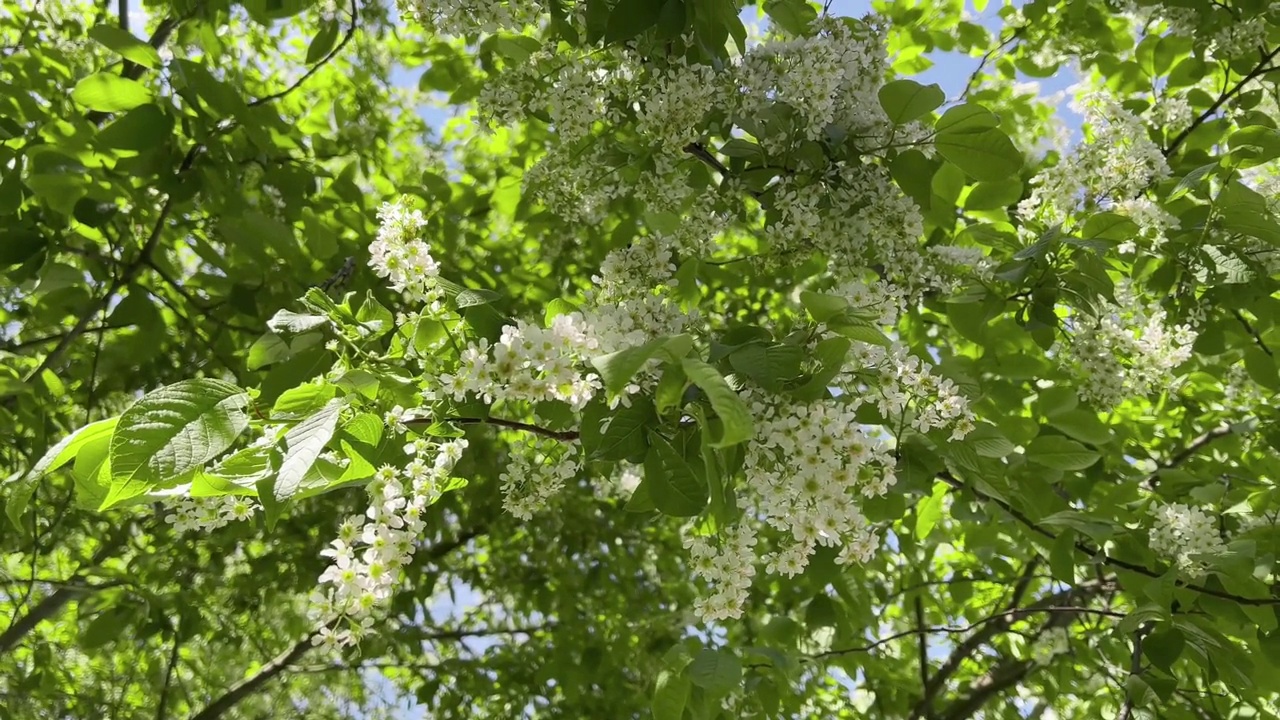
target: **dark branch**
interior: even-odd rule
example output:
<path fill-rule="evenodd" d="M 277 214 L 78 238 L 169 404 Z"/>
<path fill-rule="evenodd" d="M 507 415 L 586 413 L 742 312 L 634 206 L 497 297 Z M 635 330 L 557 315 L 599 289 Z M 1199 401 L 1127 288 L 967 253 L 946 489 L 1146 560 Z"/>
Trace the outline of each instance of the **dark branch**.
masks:
<path fill-rule="evenodd" d="M 318 61 L 293 83 L 281 91 L 261 97 L 247 104 L 250 108 L 260 106 L 274 101 L 286 96 L 301 86 L 333 58 L 338 55 L 353 38 L 359 23 L 359 15 L 356 0 L 352 0 L 350 9 L 351 17 L 350 25 L 338 44 L 333 47 L 325 56 Z"/>
<path fill-rule="evenodd" d="M 1087 613 L 1109 615 L 1113 614 L 1123 617 L 1123 613 L 1089 608 L 1071 603 L 1076 602 L 1082 603 L 1095 596 L 1114 589 L 1114 582 L 1108 581 L 1093 581 L 1047 596 L 1024 608 L 1012 608 L 995 614 L 976 623 L 970 627 L 985 626 L 956 646 L 948 658 L 926 685 L 924 694 L 912 712 L 911 718 L 927 717 L 931 714 L 934 701 L 964 662 L 972 656 L 983 646 L 1018 620 L 1030 614 L 1043 612 L 1056 613 Z"/>
<path fill-rule="evenodd" d="M 1280 45 L 1265 54 L 1253 69 L 1234 85 L 1221 93 L 1215 102 L 1208 108 L 1187 127 L 1175 136 L 1163 153 L 1165 157 L 1171 156 L 1182 143 L 1197 129 L 1216 113 L 1224 104 L 1241 90 L 1249 82 L 1267 72 L 1269 63 L 1280 53 Z"/>
<path fill-rule="evenodd" d="M 180 657 L 180 649 L 182 644 L 181 633 L 181 623 L 179 622 L 174 632 L 173 642 L 166 669 L 162 688 L 157 703 L 156 720 L 164 720 L 167 714 L 167 702 L 172 683 L 173 675 Z"/>
<path fill-rule="evenodd" d="M 255 674 L 236 683 L 225 693 L 216 699 L 191 718 L 191 720 L 214 720 L 221 717 L 243 699 L 257 692 L 272 679 L 284 672 L 314 646 L 312 640 L 314 632 L 303 638 L 268 662 Z"/>
<path fill-rule="evenodd" d="M 1025 514 L 1015 508 L 1008 502 L 985 493 L 977 488 L 964 483 L 945 470 L 937 477 L 953 487 L 970 491 L 981 500 L 995 504 L 1027 528 L 1050 540 L 1056 540 L 1057 534 L 1038 525 Z M 1102 554 L 1102 550 L 1082 541 L 1078 541 L 1074 544 L 1078 551 L 1096 559 L 1103 564 L 1131 571 L 1152 578 L 1160 578 L 1164 574 L 1152 570 L 1142 565 Z M 1243 605 L 1256 606 L 1280 606 L 1280 597 L 1250 598 L 1179 580 L 1177 586 L 1215 597 L 1230 600 Z"/>
<path fill-rule="evenodd" d="M 476 424 L 486 424 L 527 432 L 562 441 L 571 441 L 579 438 L 579 432 L 574 430 L 558 431 L 518 421 L 494 418 L 445 417 L 439 421 L 461 425 Z M 408 419 L 403 423 L 410 428 L 433 424 L 437 419 L 427 417 Z"/>
<path fill-rule="evenodd" d="M 1266 345 L 1261 336 L 1240 311 L 1236 309 L 1232 309 L 1232 313 L 1261 350 L 1269 356 L 1275 357 L 1273 351 Z"/>
<path fill-rule="evenodd" d="M 1134 635 L 1130 669 L 1131 676 L 1141 675 L 1142 670 L 1142 651 L 1143 641 L 1150 628 L 1150 624 L 1144 624 Z M 1126 696 L 1118 715 L 1118 720 L 1131 720 L 1133 713 L 1133 697 L 1128 693 L 1126 684 Z"/>

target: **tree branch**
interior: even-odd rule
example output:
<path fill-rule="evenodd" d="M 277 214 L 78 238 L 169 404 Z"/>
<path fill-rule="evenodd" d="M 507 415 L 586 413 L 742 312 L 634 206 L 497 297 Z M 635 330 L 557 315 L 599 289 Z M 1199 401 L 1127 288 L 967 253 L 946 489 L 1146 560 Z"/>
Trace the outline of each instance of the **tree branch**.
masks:
<path fill-rule="evenodd" d="M 1142 651 L 1143 641 L 1146 635 L 1150 630 L 1150 624 L 1145 624 L 1135 632 L 1131 657 L 1130 676 L 1140 675 L 1142 671 Z M 1131 720 L 1133 713 L 1133 698 L 1129 693 L 1126 684 L 1125 693 L 1125 698 L 1118 715 L 1118 720 Z"/>
<path fill-rule="evenodd" d="M 518 421 L 494 418 L 446 417 L 438 421 L 461 425 L 476 424 L 485 424 L 532 433 L 541 436 L 562 441 L 572 441 L 580 438 L 580 434 L 577 430 L 558 431 Z M 437 422 L 436 418 L 425 417 L 407 419 L 403 421 L 406 426 L 413 427 L 425 426 Z"/>
<path fill-rule="evenodd" d="M 167 703 L 175 668 L 179 660 L 181 644 L 181 624 L 180 620 L 175 628 L 173 642 L 166 669 L 162 688 L 157 703 L 156 720 L 163 720 L 167 715 Z"/>
<path fill-rule="evenodd" d="M 107 584 L 102 586 L 63 587 L 45 597 L 24 615 L 16 620 L 0 634 L 0 654 L 6 653 L 16 645 L 41 622 L 54 616 L 65 606 L 79 597 L 99 589 L 113 586 Z M 96 566 L 112 555 L 117 549 L 125 544 L 125 535 L 120 535 L 110 541 L 103 543 L 89 560 L 88 566 Z"/>
<path fill-rule="evenodd" d="M 350 8 L 351 22 L 346 32 L 339 42 L 322 58 L 318 61 L 293 83 L 281 91 L 259 98 L 248 103 L 249 108 L 257 107 L 285 97 L 302 85 L 333 58 L 342 51 L 353 38 L 359 23 L 359 14 L 356 0 L 352 0 Z"/>
<path fill-rule="evenodd" d="M 971 685 L 971 691 L 944 712 L 941 720 L 967 720 L 977 714 L 986 703 L 1006 690 L 1017 685 L 1038 666 L 1034 660 L 1010 660 L 1002 663 Z M 1056 608 L 1037 634 L 1037 637 L 1052 628 L 1069 625 L 1074 615 L 1068 610 L 1087 610 L 1082 607 Z M 1087 602 L 1089 597 L 1072 598 L 1076 602 Z M 1115 616 L 1124 617 L 1124 613 L 1114 613 Z"/>
<path fill-rule="evenodd" d="M 92 317 L 108 306 L 117 293 L 139 273 L 158 244 L 166 221 L 173 205 L 172 197 L 166 197 L 150 233 L 135 259 L 126 266 L 120 276 L 114 281 L 106 292 L 90 308 L 86 309 L 77 321 L 58 342 L 39 365 L 27 375 L 24 381 L 30 381 L 45 370 L 56 366 L 73 343 L 89 329 L 89 323 Z"/>
<path fill-rule="evenodd" d="M 1234 308 L 1230 311 L 1252 338 L 1257 346 L 1265 353 L 1269 356 L 1275 357 L 1273 351 L 1267 346 L 1258 332 L 1239 310 Z"/>
<path fill-rule="evenodd" d="M 1046 605 L 1003 611 L 964 626 L 945 626 L 927 627 L 919 630 L 914 628 L 887 636 L 865 645 L 828 650 L 807 656 L 807 660 L 818 661 L 833 657 L 868 652 L 894 641 L 923 634 L 966 634 L 995 622 L 1005 620 L 1010 624 L 1025 616 L 1043 613 L 1088 614 L 1119 618 L 1126 617 L 1125 613 L 1109 610 L 1076 606 Z M 998 628 L 980 633 L 984 642 L 1000 632 Z M 744 667 L 769 667 L 769 663 L 744 664 Z M 1072 589 L 1059 594 L 1053 598 L 1076 590 Z"/>
<path fill-rule="evenodd" d="M 1110 615 L 1113 611 L 1088 608 L 1069 603 L 1087 600 L 1097 595 L 1114 589 L 1114 582 L 1110 580 L 1088 582 L 1045 597 L 1025 608 L 1011 608 L 988 617 L 972 626 L 985 625 L 980 632 L 975 633 L 956 646 L 948 658 L 931 679 L 910 717 L 914 719 L 930 716 L 936 698 L 963 663 L 998 634 L 1004 631 L 1017 620 L 1029 614 L 1043 612 L 1057 613 L 1062 612 L 1080 613 L 1085 612 Z M 1122 617 L 1124 613 L 1114 613 Z"/>
<path fill-rule="evenodd" d="M 190 720 L 217 720 L 245 698 L 257 692 L 271 680 L 285 672 L 315 646 L 313 641 L 319 631 L 312 631 L 261 667 L 257 673 L 237 683 L 190 718 Z M 422 555 L 428 560 L 436 562 L 485 531 L 482 527 L 474 527 L 462 532 L 456 537 L 448 541 L 443 541 L 427 549 Z"/>
<path fill-rule="evenodd" d="M 1269 64 L 1280 52 L 1280 45 L 1265 54 L 1254 68 L 1232 87 L 1221 93 L 1217 100 L 1187 127 L 1175 136 L 1163 153 L 1165 157 L 1171 156 L 1176 150 L 1189 136 L 1212 116 L 1231 98 L 1236 94 L 1250 81 L 1265 73 Z"/>
<path fill-rule="evenodd" d="M 914 602 L 914 611 L 918 638 L 919 668 L 918 668 L 922 691 L 930 685 L 928 654 L 928 634 L 923 631 L 925 627 L 924 618 L 923 601 L 921 596 L 917 595 Z M 931 713 L 925 716 L 931 718 Z"/>
<path fill-rule="evenodd" d="M 996 46 L 988 50 L 982 57 L 978 66 L 970 75 L 963 90 L 957 98 L 961 101 L 965 100 L 976 85 L 979 77 L 987 65 L 994 56 L 1019 38 L 1025 30 L 1026 25 L 1014 29 L 1010 36 L 1004 39 Z"/>
<path fill-rule="evenodd" d="M 169 16 L 160 21 L 155 30 L 147 41 L 149 45 L 158 50 L 166 44 L 171 36 L 182 23 L 194 16 L 194 11 L 180 17 Z M 147 69 L 143 66 L 126 59 L 121 71 L 121 76 L 130 80 L 138 80 Z M 85 117 L 90 123 L 99 124 L 111 116 L 111 112 L 94 110 L 88 113 Z M 121 12 L 121 24 L 127 31 L 126 12 L 125 14 L 126 0 L 120 0 Z"/>
<path fill-rule="evenodd" d="M 284 672 L 314 646 L 312 640 L 316 633 L 312 632 L 262 666 L 257 673 L 238 682 L 191 718 L 191 720 L 216 720 L 246 697 L 256 692 L 272 679 Z"/>
<path fill-rule="evenodd" d="M 948 471 L 943 471 L 936 476 L 954 488 L 968 490 L 981 500 L 995 504 L 1027 528 L 1050 540 L 1056 540 L 1057 534 L 1038 525 L 1025 514 L 1015 508 L 1006 501 L 988 494 L 959 480 Z M 1142 565 L 1102 554 L 1102 550 L 1082 541 L 1076 541 L 1075 548 L 1080 552 L 1098 559 L 1102 564 L 1131 571 L 1152 578 L 1161 578 L 1163 574 L 1152 570 Z M 1216 590 L 1197 584 L 1179 580 L 1176 586 L 1245 605 L 1254 606 L 1280 606 L 1280 598 L 1274 596 L 1263 598 L 1255 598 L 1245 597 L 1228 592 Z"/>

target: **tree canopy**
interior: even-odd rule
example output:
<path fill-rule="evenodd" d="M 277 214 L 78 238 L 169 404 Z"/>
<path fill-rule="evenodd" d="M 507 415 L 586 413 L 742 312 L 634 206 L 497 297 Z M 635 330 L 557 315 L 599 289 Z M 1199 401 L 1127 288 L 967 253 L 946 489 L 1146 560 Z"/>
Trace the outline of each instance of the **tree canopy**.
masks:
<path fill-rule="evenodd" d="M 0 538 L 0 715 L 17 718 L 580 718 L 1186 718 L 1280 718 L 1280 488 L 1280 368 L 1280 6 L 1261 0 L 909 0 L 849 18 L 839 4 L 786 0 L 148 0 L 141 7 L 84 0 L 2 1 L 0 47 L 0 493 L 8 523 Z M 966 61 L 972 75 L 948 90 L 920 78 L 933 64 Z M 1040 90 L 1039 79 L 1075 77 L 1066 98 Z"/>

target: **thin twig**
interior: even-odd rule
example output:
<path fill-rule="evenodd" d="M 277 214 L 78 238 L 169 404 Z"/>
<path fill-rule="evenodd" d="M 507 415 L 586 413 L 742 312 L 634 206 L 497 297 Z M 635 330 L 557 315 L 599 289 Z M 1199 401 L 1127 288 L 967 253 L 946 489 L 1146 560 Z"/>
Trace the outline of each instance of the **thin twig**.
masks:
<path fill-rule="evenodd" d="M 356 0 L 352 0 L 350 9 L 351 19 L 350 25 L 340 42 L 293 83 L 284 89 L 275 93 L 261 97 L 248 103 L 248 107 L 253 108 L 275 101 L 288 95 L 303 84 L 345 48 L 354 36 L 359 24 L 359 14 Z"/>
<path fill-rule="evenodd" d="M 527 432 L 562 441 L 572 441 L 580 438 L 580 434 L 577 430 L 558 431 L 518 421 L 495 418 L 448 417 L 439 419 L 439 421 L 461 425 L 476 424 L 486 424 Z M 403 421 L 406 426 L 415 427 L 433 424 L 438 419 L 428 417 L 407 419 Z"/>
<path fill-rule="evenodd" d="M 1232 313 L 1237 319 L 1246 331 L 1253 339 L 1256 345 L 1269 356 L 1275 357 L 1273 351 L 1266 345 L 1261 336 L 1240 311 L 1236 309 L 1232 309 Z"/>
<path fill-rule="evenodd" d="M 1146 635 L 1151 630 L 1148 622 L 1138 629 L 1134 636 L 1130 670 L 1130 676 L 1137 676 L 1142 674 L 1142 651 L 1143 641 Z M 1126 689 L 1126 696 L 1118 715 L 1118 720 L 1131 720 L 1133 713 L 1133 697 Z"/>
<path fill-rule="evenodd" d="M 157 703 L 156 720 L 163 720 L 166 716 L 167 703 L 175 668 L 179 660 L 182 641 L 181 636 L 181 621 L 179 621 L 174 630 L 173 642 L 166 669 L 162 688 Z"/>

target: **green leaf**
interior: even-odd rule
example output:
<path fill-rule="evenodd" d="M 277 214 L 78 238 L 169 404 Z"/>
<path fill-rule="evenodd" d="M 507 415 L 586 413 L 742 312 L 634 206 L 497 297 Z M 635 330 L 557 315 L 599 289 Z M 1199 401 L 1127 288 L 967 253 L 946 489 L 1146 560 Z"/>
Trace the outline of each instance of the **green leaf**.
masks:
<path fill-rule="evenodd" d="M 917 505 L 916 512 L 915 537 L 919 540 L 924 540 L 931 532 L 941 517 L 943 503 L 948 487 L 945 482 L 939 481 L 934 484 L 931 495 L 923 500 Z"/>
<path fill-rule="evenodd" d="M 706 483 L 680 453 L 676 451 L 666 439 L 656 434 L 651 434 L 649 453 L 645 461 L 645 481 L 653 506 L 663 514 L 675 517 L 694 517 L 707 506 L 708 490 Z"/>
<path fill-rule="evenodd" d="M 688 380 L 681 365 L 668 362 L 664 367 L 663 372 L 655 389 L 655 405 L 658 415 L 664 415 L 668 410 L 681 406 Z"/>
<path fill-rule="evenodd" d="M 113 476 L 112 487 L 101 509 L 109 508 L 202 466 L 229 448 L 249 424 L 245 409 L 249 403 L 248 394 L 226 381 L 204 378 L 179 382 L 146 395 L 122 414 L 111 441 L 110 460 Z"/>
<path fill-rule="evenodd" d="M 809 313 L 816 323 L 824 323 L 830 319 L 839 316 L 849 309 L 848 301 L 844 298 L 808 291 L 801 291 L 800 296 L 801 303 Z"/>
<path fill-rule="evenodd" d="M 468 288 L 460 290 L 454 297 L 454 304 L 456 308 L 461 309 L 486 305 L 502 298 L 501 294 L 491 290 L 483 289 L 474 289 Z"/>
<path fill-rule="evenodd" d="M 1059 533 L 1050 549 L 1049 562 L 1051 572 L 1054 578 L 1069 585 L 1075 585 L 1075 531 L 1070 528 Z"/>
<path fill-rule="evenodd" d="M 691 688 L 689 680 L 677 673 L 669 670 L 662 670 L 658 676 L 651 705 L 651 711 L 654 720 L 679 720 L 683 715 L 688 701 Z"/>
<path fill-rule="evenodd" d="M 686 334 L 679 336 L 657 338 L 642 345 L 630 347 L 607 355 L 592 358 L 591 363 L 600 374 L 606 389 L 611 395 L 621 394 L 638 372 L 664 348 L 669 348 L 674 352 L 680 351 L 687 352 L 692 345 L 692 338 Z"/>
<path fill-rule="evenodd" d="M 1273 391 L 1280 390 L 1280 378 L 1274 358 L 1256 346 L 1248 346 L 1244 352 L 1244 362 L 1245 368 L 1250 378 L 1266 389 Z"/>
<path fill-rule="evenodd" d="M 308 415 L 316 411 L 332 399 L 335 393 L 334 385 L 327 383 L 313 383 L 290 389 L 281 394 L 272 407 L 272 419 L 292 420 Z"/>
<path fill-rule="evenodd" d="M 305 60 L 306 65 L 313 65 L 325 57 L 335 45 L 339 34 L 339 23 L 334 19 L 328 19 L 323 22 L 310 43 Z"/>
<path fill-rule="evenodd" d="M 330 319 L 324 315 L 310 314 L 302 314 L 286 310 L 279 310 L 267 323 L 269 330 L 282 335 L 299 334 L 325 327 L 330 323 Z"/>
<path fill-rule="evenodd" d="M 1058 470 L 1075 471 L 1086 469 L 1097 462 L 1100 455 L 1077 442 L 1061 436 L 1038 436 L 1025 448 L 1028 461 Z"/>
<path fill-rule="evenodd" d="M 768 344 L 750 343 L 729 354 L 728 359 L 735 372 L 739 373 L 770 392 L 776 392 L 782 389 L 783 385 L 799 375 L 804 354 L 799 346 L 787 344 Z"/>
<path fill-rule="evenodd" d="M 84 448 L 103 442 L 108 442 L 120 419 L 116 417 L 95 422 L 81 428 L 64 438 L 48 450 L 25 474 L 15 473 L 3 483 L 6 493 L 6 513 L 15 527 L 21 531 L 21 519 L 38 482 L 45 476 L 72 461 Z"/>
<path fill-rule="evenodd" d="M 589 440 L 587 429 L 582 431 L 584 449 L 592 459 L 607 460 L 624 460 L 644 454 L 647 448 L 646 431 L 649 424 L 655 417 L 652 404 L 633 399 L 631 406 L 619 409 L 611 418 L 608 425 L 598 440 L 598 445 L 593 452 L 588 444 Z M 584 426 L 588 420 L 584 415 Z"/>
<path fill-rule="evenodd" d="M 114 25 L 102 24 L 90 28 L 87 34 L 92 39 L 123 57 L 139 65 L 153 70 L 160 66 L 162 60 L 160 54 L 154 47 L 127 31 Z"/>
<path fill-rule="evenodd" d="M 806 0 L 766 0 L 763 8 L 774 24 L 796 37 L 802 37 L 809 34 L 811 23 L 819 17 L 817 11 Z"/>
<path fill-rule="evenodd" d="M 160 147 L 163 140 L 172 134 L 174 119 L 155 104 L 144 104 L 133 109 L 116 119 L 101 130 L 96 137 L 98 146 L 115 149 L 141 151 Z"/>
<path fill-rule="evenodd" d="M 547 304 L 547 308 L 544 317 L 544 322 L 546 326 L 550 326 L 555 317 L 574 313 L 579 311 L 576 305 L 560 298 L 554 298 Z"/>
<path fill-rule="evenodd" d="M 1016 449 L 1015 445 L 1009 440 L 995 426 L 983 423 L 978 425 L 964 438 L 963 442 L 972 446 L 978 456 L 990 458 L 1002 458 L 1014 453 Z"/>
<path fill-rule="evenodd" d="M 966 210 L 975 211 L 1003 209 L 1016 204 L 1022 199 L 1024 188 L 1021 180 L 1016 177 L 1009 178 L 997 181 L 981 182 L 976 185 L 965 198 L 964 205 Z"/>
<path fill-rule="evenodd" d="M 959 167 L 972 177 L 981 181 L 1001 181 L 1016 175 L 1023 166 L 1024 159 L 1021 153 L 1008 137 L 996 127 L 980 129 L 941 132 L 934 139 L 935 148 L 945 158 Z"/>
<path fill-rule="evenodd" d="M 974 104 L 962 104 L 949 109 L 935 122 L 935 130 L 939 133 L 972 131 L 998 127 L 999 121 L 994 114 L 982 106 Z"/>
<path fill-rule="evenodd" d="M 897 125 L 902 125 L 917 119 L 941 106 L 947 97 L 939 85 L 933 84 L 926 86 L 909 79 L 900 79 L 892 81 L 881 87 L 878 93 L 880 103 L 890 121 Z"/>
<path fill-rule="evenodd" d="M 328 402 L 324 407 L 289 430 L 284 437 L 284 455 L 272 489 L 273 496 L 278 503 L 283 503 L 298 492 L 302 482 L 334 434 L 343 404 L 342 399 L 335 399 Z"/>
<path fill-rule="evenodd" d="M 121 77 L 113 73 L 104 72 L 87 76 L 77 83 L 71 94 L 72 100 L 92 110 L 113 113 L 132 109 L 150 102 L 153 96 L 151 90 L 139 82 Z"/>
<path fill-rule="evenodd" d="M 754 435 L 754 423 L 746 403 L 729 386 L 723 375 L 712 366 L 701 360 L 692 357 L 683 359 L 683 368 L 689 379 L 709 397 L 713 409 L 722 421 L 723 431 L 719 440 L 711 443 L 712 447 L 719 448 L 731 446 L 746 441 Z"/>
<path fill-rule="evenodd" d="M 846 337 L 831 337 L 821 341 L 814 347 L 813 356 L 818 363 L 818 368 L 814 371 L 810 380 L 792 393 L 799 399 L 812 400 L 826 396 L 831 382 L 841 371 L 848 353 L 852 347 L 852 342 Z"/>
<path fill-rule="evenodd" d="M 609 14 L 604 36 L 605 44 L 617 44 L 635 37 L 648 29 L 657 25 L 660 19 L 664 0 L 619 0 Z"/>
<path fill-rule="evenodd" d="M 1153 665 L 1170 673 L 1173 665 L 1180 656 L 1186 644 L 1186 639 L 1183 633 L 1175 627 L 1165 626 L 1145 637 L 1142 642 L 1142 654 L 1151 661 Z"/>
<path fill-rule="evenodd" d="M 656 511 L 656 506 L 653 501 L 650 489 L 650 480 L 646 477 L 641 481 L 624 507 L 624 511 L 636 513 L 644 513 Z"/>
<path fill-rule="evenodd" d="M 740 659 L 730 651 L 704 648 L 693 659 L 685 672 L 692 683 L 715 695 L 724 695 L 737 688 L 742 680 L 743 669 Z"/>
<path fill-rule="evenodd" d="M 1095 445 L 1103 445 L 1111 441 L 1113 432 L 1103 423 L 1095 412 L 1080 408 L 1059 414 L 1048 420 L 1049 424 L 1068 436 L 1077 440 Z"/>

